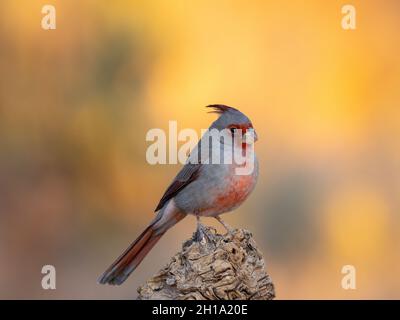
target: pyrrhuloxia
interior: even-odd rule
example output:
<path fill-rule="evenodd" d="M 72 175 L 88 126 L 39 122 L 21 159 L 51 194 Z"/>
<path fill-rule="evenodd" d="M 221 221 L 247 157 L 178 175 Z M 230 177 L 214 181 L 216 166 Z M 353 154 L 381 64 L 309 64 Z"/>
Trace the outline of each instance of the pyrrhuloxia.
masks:
<path fill-rule="evenodd" d="M 229 163 L 212 163 L 200 156 L 200 163 L 186 163 L 167 189 L 156 208 L 157 215 L 147 228 L 140 235 L 104 273 L 99 280 L 100 284 L 121 285 L 140 263 L 165 232 L 189 214 L 196 215 L 198 223 L 198 233 L 202 231 L 199 218 L 203 216 L 216 218 L 229 232 L 230 228 L 220 219 L 219 215 L 232 210 L 242 204 L 255 187 L 258 175 L 258 163 L 254 153 L 254 148 L 252 144 L 257 138 L 251 122 L 245 115 L 235 108 L 222 105 L 210 105 L 214 113 L 220 114 L 218 119 L 212 123 L 208 131 L 212 129 L 230 131 L 233 137 L 237 131 L 244 135 L 252 131 L 254 140 L 236 143 L 234 138 L 231 146 L 225 149 L 223 153 L 227 150 L 240 153 L 247 152 L 248 158 L 252 159 L 254 168 L 249 174 L 237 174 L 237 168 L 244 165 L 235 162 Z M 219 146 L 209 145 L 210 152 L 220 152 L 225 143 L 223 140 Z M 195 148 L 197 153 L 203 157 L 203 150 L 199 152 L 202 140 L 206 139 L 205 134 Z"/>

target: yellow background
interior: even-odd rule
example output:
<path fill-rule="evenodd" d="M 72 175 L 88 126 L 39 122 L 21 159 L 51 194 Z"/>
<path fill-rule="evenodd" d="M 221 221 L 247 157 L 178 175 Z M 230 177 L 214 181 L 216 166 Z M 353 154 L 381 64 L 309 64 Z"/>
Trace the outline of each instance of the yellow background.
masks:
<path fill-rule="evenodd" d="M 169 120 L 178 120 L 178 128 L 206 129 L 215 116 L 205 113 L 204 105 L 221 103 L 237 107 L 251 118 L 259 136 L 256 148 L 260 161 L 260 179 L 254 193 L 242 207 L 224 218 L 229 224 L 251 230 L 264 254 L 279 299 L 340 298 L 400 298 L 400 201 L 400 3 L 396 1 L 351 1 L 356 8 L 357 30 L 342 30 L 341 25 L 343 1 L 107 1 L 84 0 L 45 1 L 7 0 L 0 3 L 0 298 L 132 298 L 136 296 L 136 287 L 157 271 L 195 230 L 195 218 L 189 217 L 169 232 L 122 287 L 105 287 L 96 284 L 96 279 L 112 261 L 142 230 L 153 217 L 153 210 L 164 190 L 179 169 L 179 165 L 150 166 L 146 161 L 146 132 L 152 128 L 167 129 Z M 57 290 L 44 291 L 41 287 L 41 267 L 46 264 L 55 265 L 57 272 Z M 54 4 L 57 15 L 57 30 L 46 31 L 41 28 L 43 4 Z M 343 290 L 341 268 L 348 264 L 355 265 L 357 272 L 357 290 Z"/>

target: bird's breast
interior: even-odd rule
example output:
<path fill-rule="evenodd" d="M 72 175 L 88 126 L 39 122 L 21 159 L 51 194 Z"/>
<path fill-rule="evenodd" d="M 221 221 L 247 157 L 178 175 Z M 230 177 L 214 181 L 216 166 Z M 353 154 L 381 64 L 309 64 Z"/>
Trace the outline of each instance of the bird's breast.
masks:
<path fill-rule="evenodd" d="M 216 197 L 215 203 L 215 207 L 223 211 L 228 211 L 232 210 L 238 206 L 246 199 L 253 189 L 255 185 L 256 181 L 256 176 L 252 174 L 246 175 L 237 175 L 233 173 L 233 174 L 226 177 L 226 186 L 219 191 Z"/>
<path fill-rule="evenodd" d="M 178 193 L 175 198 L 175 202 L 182 212 L 203 216 L 215 216 L 233 210 L 242 204 L 255 187 L 258 175 L 258 163 L 255 157 L 254 168 L 249 174 L 238 174 L 237 169 L 239 165 L 233 164 L 206 164 L 202 167 L 198 178 Z"/>
<path fill-rule="evenodd" d="M 238 175 L 235 170 L 238 167 L 234 165 L 229 165 L 222 170 L 221 169 L 217 182 L 208 189 L 208 194 L 212 200 L 206 206 L 201 208 L 197 213 L 202 216 L 213 216 L 233 210 L 242 204 L 253 190 L 256 184 L 258 175 L 258 168 L 257 164 L 254 171 L 246 175 Z"/>

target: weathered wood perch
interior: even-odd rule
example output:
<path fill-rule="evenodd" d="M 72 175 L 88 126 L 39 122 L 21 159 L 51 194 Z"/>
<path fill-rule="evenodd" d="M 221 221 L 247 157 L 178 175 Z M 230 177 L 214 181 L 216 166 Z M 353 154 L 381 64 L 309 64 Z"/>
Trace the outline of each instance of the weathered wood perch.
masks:
<path fill-rule="evenodd" d="M 236 229 L 230 234 L 223 235 L 217 234 L 216 229 L 209 227 L 204 227 L 204 237 L 200 242 L 194 240 L 195 235 L 183 244 L 182 251 L 177 253 L 166 266 L 144 284 L 138 288 L 138 299 L 145 300 L 158 299 L 179 300 L 183 299 L 204 300 L 231 300 L 235 299 L 246 300 L 251 299 L 270 300 L 275 297 L 274 285 L 266 272 L 262 255 L 249 231 L 241 229 Z"/>

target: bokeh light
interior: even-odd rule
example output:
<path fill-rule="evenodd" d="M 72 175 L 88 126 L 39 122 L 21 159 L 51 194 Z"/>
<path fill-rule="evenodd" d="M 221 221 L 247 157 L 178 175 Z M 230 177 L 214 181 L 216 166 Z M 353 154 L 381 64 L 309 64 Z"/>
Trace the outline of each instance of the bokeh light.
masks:
<path fill-rule="evenodd" d="M 214 116 L 206 113 L 205 104 L 222 103 L 239 108 L 251 118 L 260 138 L 256 146 L 260 162 L 259 184 L 244 206 L 225 217 L 229 224 L 251 230 L 263 251 L 269 271 L 277 287 L 277 298 L 400 298 L 400 202 L 400 44 L 398 40 L 400 25 L 400 3 L 395 0 L 382 2 L 375 0 L 351 1 L 357 11 L 357 30 L 341 29 L 341 1 L 170 1 L 136 1 L 52 0 L 57 12 L 57 30 L 45 31 L 40 28 L 42 1 L 4 0 L 0 5 L 0 298 L 135 298 L 137 286 L 157 271 L 195 230 L 194 218 L 187 218 L 164 237 L 123 287 L 113 288 L 97 285 L 97 278 L 119 253 L 131 242 L 153 217 L 153 210 L 164 190 L 179 169 L 179 165 L 151 166 L 146 161 L 146 132 L 153 128 L 168 129 L 168 120 L 178 120 L 178 129 L 191 128 L 198 130 L 208 127 Z M 51 264 L 57 268 L 57 291 L 44 291 L 41 287 L 41 266 Z M 358 275 L 356 290 L 345 291 L 340 286 L 342 265 L 354 264 Z"/>

